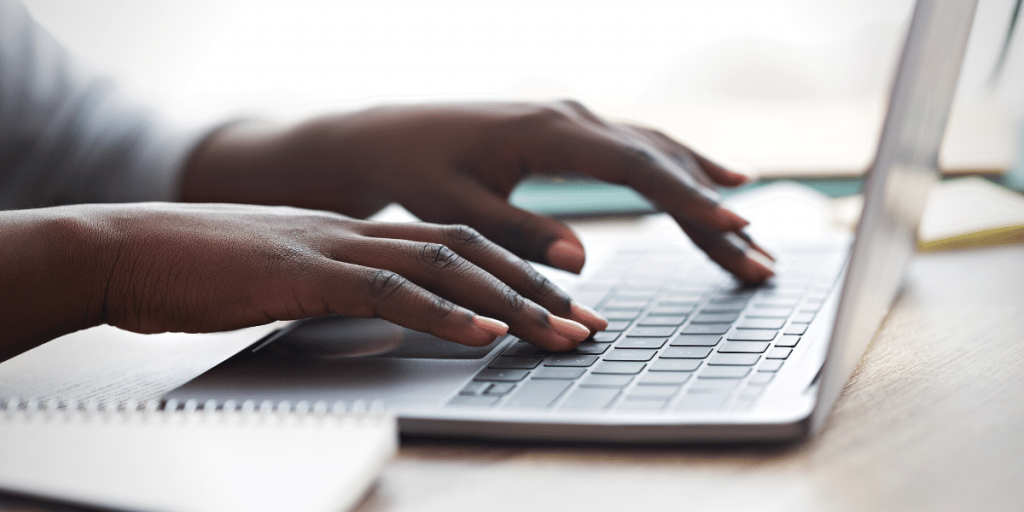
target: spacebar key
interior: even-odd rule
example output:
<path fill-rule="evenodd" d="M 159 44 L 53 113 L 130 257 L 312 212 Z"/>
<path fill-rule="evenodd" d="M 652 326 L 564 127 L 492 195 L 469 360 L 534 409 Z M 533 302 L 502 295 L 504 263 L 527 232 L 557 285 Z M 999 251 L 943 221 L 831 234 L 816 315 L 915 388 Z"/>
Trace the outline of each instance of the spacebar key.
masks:
<path fill-rule="evenodd" d="M 505 407 L 522 408 L 545 408 L 549 406 L 571 385 L 571 381 L 545 380 L 530 380 L 523 384 L 518 389 L 505 404 Z"/>

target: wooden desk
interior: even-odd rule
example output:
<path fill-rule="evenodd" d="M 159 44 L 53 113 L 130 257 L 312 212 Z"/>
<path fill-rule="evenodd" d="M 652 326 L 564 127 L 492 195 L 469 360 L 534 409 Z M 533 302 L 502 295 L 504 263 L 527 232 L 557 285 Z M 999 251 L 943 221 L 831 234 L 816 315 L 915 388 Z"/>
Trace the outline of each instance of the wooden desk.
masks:
<path fill-rule="evenodd" d="M 780 446 L 630 448 L 626 447 L 514 445 L 414 440 L 404 442 L 400 453 L 358 510 L 364 512 L 587 510 L 860 510 L 1024 510 L 1024 245 L 1005 247 L 919 255 L 911 266 L 905 290 L 836 406 L 823 433 L 810 441 Z M 238 341 L 198 344 L 158 343 L 145 348 L 124 344 L 119 355 L 88 355 L 87 341 L 57 342 L 0 366 L 0 394 L 32 392 L 45 398 L 123 398 L 127 382 L 138 399 L 155 398 L 241 348 Z M 149 354 L 150 369 L 126 365 L 126 351 L 137 351 L 132 357 Z"/>
<path fill-rule="evenodd" d="M 1017 246 L 921 255 L 912 263 L 906 288 L 819 436 L 806 442 L 781 446 L 625 448 L 621 447 L 508 445 L 435 441 L 405 441 L 398 457 L 386 470 L 376 491 L 357 509 L 361 512 L 434 511 L 625 510 L 778 510 L 787 512 L 829 510 L 873 511 L 892 510 L 1024 510 L 1024 246 Z"/>

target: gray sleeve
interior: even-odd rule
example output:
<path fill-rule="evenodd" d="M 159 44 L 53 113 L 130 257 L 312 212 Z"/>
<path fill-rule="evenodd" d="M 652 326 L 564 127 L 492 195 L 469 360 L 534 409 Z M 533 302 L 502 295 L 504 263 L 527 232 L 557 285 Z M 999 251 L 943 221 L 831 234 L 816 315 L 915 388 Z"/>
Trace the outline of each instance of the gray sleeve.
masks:
<path fill-rule="evenodd" d="M 15 0 L 0 0 L 0 210 L 93 202 L 170 201 L 178 199 L 181 172 L 191 151 L 208 130 L 185 129 L 163 122 L 152 112 L 130 106 L 119 100 L 116 89 L 109 80 L 88 73 L 77 67 L 65 49 L 32 19 L 23 5 Z"/>

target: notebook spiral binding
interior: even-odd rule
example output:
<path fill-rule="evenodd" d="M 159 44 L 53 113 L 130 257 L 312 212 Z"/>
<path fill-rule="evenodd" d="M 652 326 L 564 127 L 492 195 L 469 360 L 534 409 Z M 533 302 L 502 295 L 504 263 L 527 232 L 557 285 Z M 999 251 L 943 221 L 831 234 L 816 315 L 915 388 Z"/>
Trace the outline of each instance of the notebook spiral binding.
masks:
<path fill-rule="evenodd" d="M 304 400 L 293 404 L 287 400 L 278 402 L 267 400 L 258 403 L 252 400 L 242 401 L 228 400 L 220 403 L 215 400 L 208 400 L 200 404 L 197 400 L 189 400 L 183 403 L 173 399 L 168 401 L 152 400 L 141 403 L 131 400 L 122 403 L 97 401 L 42 401 L 34 399 L 22 400 L 16 396 L 8 399 L 0 399 L 0 419 L 55 420 L 66 419 L 136 420 L 169 421 L 175 419 L 194 421 L 226 421 L 242 419 L 247 423 L 258 422 L 316 423 L 317 421 L 335 423 L 342 420 L 348 422 L 373 421 L 393 417 L 381 401 L 366 402 L 358 399 L 349 407 L 343 400 L 329 404 L 325 401 L 318 401 L 312 404 Z"/>

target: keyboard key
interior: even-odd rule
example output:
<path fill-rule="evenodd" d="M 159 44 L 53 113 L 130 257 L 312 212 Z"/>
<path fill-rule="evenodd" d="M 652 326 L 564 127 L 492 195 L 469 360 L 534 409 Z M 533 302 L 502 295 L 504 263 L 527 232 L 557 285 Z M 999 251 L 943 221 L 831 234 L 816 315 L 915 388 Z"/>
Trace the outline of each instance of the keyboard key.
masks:
<path fill-rule="evenodd" d="M 631 348 L 654 349 L 659 349 L 667 342 L 667 338 L 637 338 L 628 337 L 616 345 L 617 348 Z"/>
<path fill-rule="evenodd" d="M 792 324 L 784 330 L 784 334 L 789 335 L 804 335 L 807 329 L 808 324 Z"/>
<path fill-rule="evenodd" d="M 599 357 L 592 355 L 559 354 L 550 356 L 544 361 L 544 366 L 551 367 L 590 367 Z"/>
<path fill-rule="evenodd" d="M 735 321 L 738 316 L 736 313 L 706 313 L 702 312 L 694 317 L 692 321 L 693 324 L 709 324 L 730 323 Z"/>
<path fill-rule="evenodd" d="M 704 394 L 706 393 L 694 394 L 687 393 L 674 409 L 683 411 L 700 410 L 713 410 L 721 408 L 728 397 L 728 394 L 720 393 Z"/>
<path fill-rule="evenodd" d="M 676 327 L 638 327 L 629 332 L 629 336 L 634 337 L 668 337 L 674 334 Z"/>
<path fill-rule="evenodd" d="M 645 363 L 639 362 L 622 362 L 615 361 L 611 362 L 602 362 L 597 365 L 593 371 L 594 374 L 610 374 L 633 375 L 638 374 L 646 366 Z"/>
<path fill-rule="evenodd" d="M 469 382 L 464 389 L 460 391 L 460 395 L 473 396 L 478 395 L 482 393 L 488 388 L 493 385 L 488 382 Z"/>
<path fill-rule="evenodd" d="M 724 334 L 728 331 L 731 325 L 732 324 L 692 324 L 688 325 L 682 330 L 682 334 L 715 334 L 719 335 Z"/>
<path fill-rule="evenodd" d="M 749 310 L 745 314 L 745 316 L 751 318 L 788 318 L 792 312 L 792 308 L 757 308 Z"/>
<path fill-rule="evenodd" d="M 659 359 L 702 359 L 707 357 L 713 349 L 705 347 L 671 347 L 662 352 Z"/>
<path fill-rule="evenodd" d="M 574 350 L 567 352 L 571 354 L 590 355 L 599 355 L 604 353 L 610 345 L 606 343 L 581 342 Z"/>
<path fill-rule="evenodd" d="M 502 354 L 506 356 L 521 356 L 525 357 L 534 356 L 543 356 L 549 354 L 549 351 L 523 341 L 518 341 L 506 349 Z"/>
<path fill-rule="evenodd" d="M 813 301 L 809 301 L 804 303 L 800 310 L 803 312 L 812 312 L 816 313 L 820 309 L 824 302 Z"/>
<path fill-rule="evenodd" d="M 703 313 L 737 313 L 746 308 L 746 302 L 732 302 L 734 303 L 712 304 L 706 305 L 702 310 Z"/>
<path fill-rule="evenodd" d="M 570 387 L 572 381 L 552 380 L 531 380 L 522 384 L 519 388 L 506 402 L 504 407 L 509 408 L 545 408 L 551 405 L 563 392 Z"/>
<path fill-rule="evenodd" d="M 589 388 L 581 387 L 572 393 L 561 406 L 564 409 L 574 409 L 597 410 L 606 408 L 611 404 L 620 392 L 618 388 Z"/>
<path fill-rule="evenodd" d="M 651 309 L 647 315 L 658 316 L 664 315 L 669 316 L 684 316 L 690 314 L 692 311 L 694 306 L 660 306 Z"/>
<path fill-rule="evenodd" d="M 539 365 L 543 358 L 535 357 L 517 357 L 503 356 L 495 359 L 488 366 L 488 368 L 497 369 L 532 369 Z"/>
<path fill-rule="evenodd" d="M 690 379 L 692 373 L 678 372 L 667 372 L 653 373 L 647 372 L 638 382 L 638 386 L 661 385 L 669 385 L 678 386 L 684 383 Z"/>
<path fill-rule="evenodd" d="M 814 313 L 808 313 L 799 313 L 794 316 L 792 320 L 793 323 L 810 323 L 813 319 L 815 315 Z"/>
<path fill-rule="evenodd" d="M 581 382 L 580 386 L 585 387 L 609 387 L 622 388 L 629 384 L 633 377 L 629 375 L 589 375 Z"/>
<path fill-rule="evenodd" d="M 729 354 L 716 354 L 708 363 L 709 365 L 718 366 L 751 366 L 757 363 L 760 358 L 760 354 L 731 353 Z"/>
<path fill-rule="evenodd" d="M 586 372 L 585 368 L 553 367 L 546 367 L 539 370 L 533 374 L 532 378 L 537 379 L 573 380 L 578 378 Z"/>
<path fill-rule="evenodd" d="M 785 361 L 778 359 L 771 359 L 769 360 L 765 360 L 758 368 L 758 372 L 774 372 L 778 371 L 781 367 Z"/>
<path fill-rule="evenodd" d="M 483 369 L 474 378 L 474 380 L 479 381 L 510 382 L 517 382 L 526 377 L 530 372 L 526 370 L 506 369 Z"/>
<path fill-rule="evenodd" d="M 762 386 L 766 385 L 771 381 L 774 376 L 774 373 L 767 373 L 759 372 L 752 376 L 748 382 L 748 385 L 753 386 Z"/>
<path fill-rule="evenodd" d="M 497 396 L 470 396 L 460 395 L 453 398 L 447 405 L 451 406 L 478 407 L 488 407 L 494 405 L 501 398 Z"/>
<path fill-rule="evenodd" d="M 779 331 L 771 330 L 740 329 L 735 331 L 727 337 L 728 340 L 749 341 L 772 341 Z"/>
<path fill-rule="evenodd" d="M 749 300 L 749 296 L 742 296 L 738 297 L 731 295 L 726 295 L 724 296 L 714 296 L 709 299 L 709 304 L 722 305 L 735 305 L 740 304 L 745 305 Z"/>
<path fill-rule="evenodd" d="M 623 309 L 627 310 L 636 309 L 642 309 L 648 304 L 649 300 L 647 299 L 637 299 L 615 298 L 610 301 L 604 306 L 603 310 L 618 309 Z"/>
<path fill-rule="evenodd" d="M 695 370 L 701 365 L 702 361 L 698 359 L 658 359 L 651 364 L 649 372 L 691 372 Z"/>
<path fill-rule="evenodd" d="M 659 385 L 649 385 L 645 386 L 638 386 L 631 391 L 626 399 L 649 398 L 667 399 L 676 394 L 679 390 L 679 386 Z"/>
<path fill-rule="evenodd" d="M 754 304 L 754 308 L 791 308 L 796 306 L 799 301 L 799 298 L 773 298 L 769 299 L 763 299 Z"/>
<path fill-rule="evenodd" d="M 648 316 L 639 321 L 637 325 L 642 326 L 673 326 L 673 327 L 681 325 L 685 320 L 687 316 Z"/>
<path fill-rule="evenodd" d="M 739 386 L 742 380 L 736 379 L 697 379 L 689 386 L 688 393 L 728 393 Z"/>
<path fill-rule="evenodd" d="M 653 358 L 657 351 L 652 349 L 651 350 L 643 349 L 620 349 L 616 348 L 604 356 L 603 360 L 608 361 L 648 361 Z"/>
<path fill-rule="evenodd" d="M 516 384 L 514 383 L 494 383 L 486 390 L 484 394 L 490 396 L 501 396 L 509 393 L 515 388 Z"/>
<path fill-rule="evenodd" d="M 611 321 L 604 331 L 623 331 L 628 328 L 631 322 L 629 321 Z"/>
<path fill-rule="evenodd" d="M 701 335 L 681 334 L 671 341 L 671 346 L 715 346 L 723 338 L 719 335 Z"/>
<path fill-rule="evenodd" d="M 616 310 L 606 310 L 602 312 L 606 319 L 611 321 L 614 320 L 633 320 L 640 316 L 642 309 L 630 309 Z"/>
<path fill-rule="evenodd" d="M 744 377 L 750 372 L 750 368 L 746 367 L 728 366 L 708 366 L 698 375 L 698 379 L 739 379 Z"/>
<path fill-rule="evenodd" d="M 736 325 L 737 329 L 772 329 L 777 330 L 782 328 L 785 323 L 785 319 L 779 318 L 747 318 Z"/>
<path fill-rule="evenodd" d="M 784 335 L 778 338 L 775 342 L 775 347 L 793 347 L 797 345 L 800 340 L 800 336 L 790 335 Z"/>
<path fill-rule="evenodd" d="M 726 353 L 762 353 L 768 348 L 769 344 L 768 342 L 757 342 L 735 341 L 726 341 L 718 350 L 719 352 Z"/>
<path fill-rule="evenodd" d="M 614 332 L 604 331 L 596 333 L 592 336 L 593 341 L 599 343 L 603 343 L 614 342 L 622 334 L 619 332 Z"/>
<path fill-rule="evenodd" d="M 779 347 L 775 347 L 768 352 L 765 357 L 767 359 L 784 359 L 788 358 L 792 351 L 792 348 Z"/>

